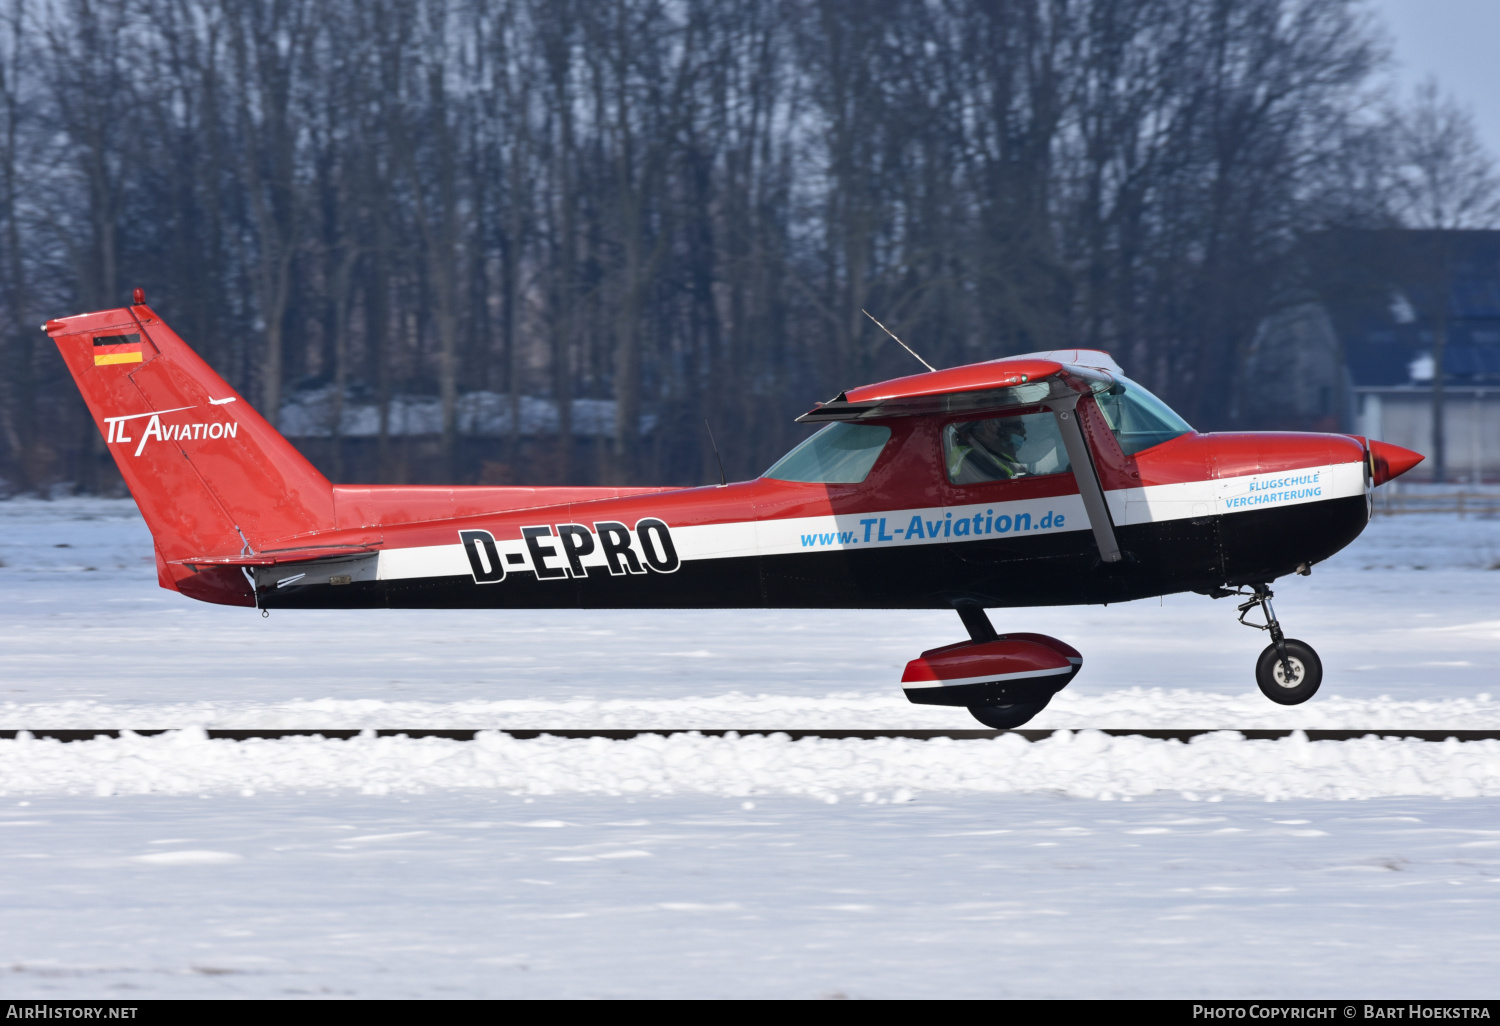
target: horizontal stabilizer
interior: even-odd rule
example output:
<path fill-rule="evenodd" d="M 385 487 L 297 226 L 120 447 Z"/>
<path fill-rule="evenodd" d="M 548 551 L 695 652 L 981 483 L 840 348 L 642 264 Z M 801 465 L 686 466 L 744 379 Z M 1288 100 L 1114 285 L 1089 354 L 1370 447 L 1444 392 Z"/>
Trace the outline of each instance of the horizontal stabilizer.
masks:
<path fill-rule="evenodd" d="M 267 552 L 217 556 L 207 556 L 169 561 L 173 564 L 192 568 L 216 566 L 239 567 L 265 567 L 300 563 L 332 558 L 373 554 L 377 549 L 369 545 L 339 545 L 335 546 L 320 546 Z"/>

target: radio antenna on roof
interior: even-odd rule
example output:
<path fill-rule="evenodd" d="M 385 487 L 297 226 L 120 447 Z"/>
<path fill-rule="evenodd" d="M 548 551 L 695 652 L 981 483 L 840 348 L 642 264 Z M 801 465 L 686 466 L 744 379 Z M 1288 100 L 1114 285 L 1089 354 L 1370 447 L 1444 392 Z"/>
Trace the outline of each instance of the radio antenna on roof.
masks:
<path fill-rule="evenodd" d="M 862 308 L 861 312 L 865 315 L 903 348 L 926 367 L 928 371 L 935 371 L 936 369 L 878 320 L 866 310 Z"/>
<path fill-rule="evenodd" d="M 724 466 L 708 420 L 705 416 L 704 421 L 717 462 L 720 472 L 720 487 L 727 487 L 727 479 L 724 470 Z"/>

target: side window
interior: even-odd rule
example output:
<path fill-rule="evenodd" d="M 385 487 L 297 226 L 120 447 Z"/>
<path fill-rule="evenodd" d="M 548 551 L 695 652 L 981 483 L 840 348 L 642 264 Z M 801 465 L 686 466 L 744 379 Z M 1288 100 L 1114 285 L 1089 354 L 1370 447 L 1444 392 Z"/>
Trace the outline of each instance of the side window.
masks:
<path fill-rule="evenodd" d="M 1070 469 L 1069 458 L 1054 416 L 1048 412 L 958 422 L 946 426 L 943 435 L 945 463 L 949 480 L 958 485 L 976 484 L 1064 472 Z"/>
<path fill-rule="evenodd" d="M 817 483 L 861 483 L 869 473 L 891 435 L 891 429 L 883 426 L 837 422 L 827 426 L 796 447 L 765 472 L 764 477 L 787 481 Z"/>

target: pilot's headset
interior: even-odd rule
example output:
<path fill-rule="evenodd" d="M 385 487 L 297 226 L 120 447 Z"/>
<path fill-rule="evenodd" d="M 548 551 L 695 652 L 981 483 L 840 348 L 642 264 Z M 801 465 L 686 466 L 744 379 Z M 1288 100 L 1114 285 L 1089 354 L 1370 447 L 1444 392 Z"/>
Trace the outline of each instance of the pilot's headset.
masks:
<path fill-rule="evenodd" d="M 995 418 L 994 436 L 1002 440 L 1009 442 L 1013 441 L 1017 442 L 1026 440 L 1027 430 L 1023 417 L 1015 416 Z"/>

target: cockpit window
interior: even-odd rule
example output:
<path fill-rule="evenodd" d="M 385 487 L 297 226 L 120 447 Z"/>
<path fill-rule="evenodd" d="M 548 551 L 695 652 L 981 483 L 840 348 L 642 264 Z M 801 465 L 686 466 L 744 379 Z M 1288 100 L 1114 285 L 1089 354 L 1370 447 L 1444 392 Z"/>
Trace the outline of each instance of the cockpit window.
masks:
<path fill-rule="evenodd" d="M 1070 469 L 1070 461 L 1054 415 L 1048 412 L 966 421 L 947 425 L 943 433 L 945 462 L 949 480 L 958 485 L 976 484 L 1064 472 Z"/>
<path fill-rule="evenodd" d="M 796 447 L 765 472 L 764 477 L 787 481 L 817 483 L 860 483 L 866 478 L 891 435 L 891 429 L 884 426 L 838 422 L 827 426 Z"/>
<path fill-rule="evenodd" d="M 1125 455 L 1131 455 L 1190 432 L 1192 428 L 1163 402 L 1137 383 L 1117 375 L 1115 384 L 1107 390 L 1094 395 L 1099 407 Z"/>

